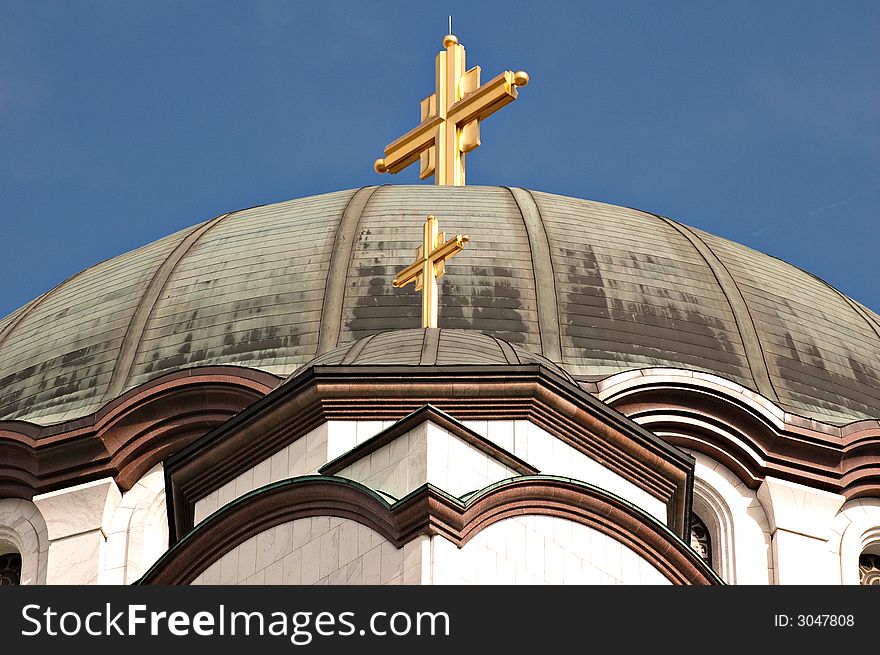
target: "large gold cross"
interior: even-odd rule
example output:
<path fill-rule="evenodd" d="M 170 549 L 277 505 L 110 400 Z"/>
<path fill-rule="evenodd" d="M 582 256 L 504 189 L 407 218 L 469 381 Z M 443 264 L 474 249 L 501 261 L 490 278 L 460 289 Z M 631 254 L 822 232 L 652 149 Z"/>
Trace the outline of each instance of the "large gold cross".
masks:
<path fill-rule="evenodd" d="M 421 101 L 421 121 L 419 125 L 385 147 L 383 159 L 377 159 L 373 167 L 378 173 L 396 173 L 420 159 L 420 180 L 434 175 L 436 185 L 465 186 L 465 155 L 480 145 L 479 122 L 517 98 L 517 87 L 526 85 L 530 79 L 527 73 L 506 71 L 480 86 L 480 66 L 465 71 L 465 48 L 459 44 L 457 36 L 449 34 L 442 40 L 446 51 L 440 51 L 436 58 L 436 92 Z"/>
<path fill-rule="evenodd" d="M 433 215 L 429 215 L 424 225 L 423 243 L 416 251 L 416 261 L 398 273 L 392 283 L 393 287 L 400 288 L 415 280 L 417 291 L 422 290 L 422 327 L 435 329 L 438 325 L 438 290 L 437 279 L 445 273 L 445 260 L 462 250 L 469 239 L 468 235 L 459 234 L 445 242 L 445 232 L 438 232 L 438 221 Z"/>

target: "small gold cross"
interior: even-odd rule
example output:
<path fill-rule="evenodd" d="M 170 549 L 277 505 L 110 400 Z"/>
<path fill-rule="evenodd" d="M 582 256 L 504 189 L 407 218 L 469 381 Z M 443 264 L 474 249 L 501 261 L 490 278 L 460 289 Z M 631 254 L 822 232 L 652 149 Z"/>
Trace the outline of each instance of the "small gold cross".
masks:
<path fill-rule="evenodd" d="M 422 290 L 422 328 L 438 328 L 438 290 L 437 279 L 445 273 L 445 260 L 462 250 L 469 239 L 468 235 L 459 234 L 445 242 L 445 232 L 438 232 L 438 221 L 433 215 L 429 215 L 424 225 L 423 243 L 416 251 L 416 261 L 398 273 L 392 283 L 393 287 L 400 288 L 415 280 L 417 291 Z"/>
<path fill-rule="evenodd" d="M 434 175 L 436 185 L 465 186 L 465 155 L 480 145 L 479 122 L 517 98 L 517 87 L 528 85 L 529 75 L 523 71 L 506 71 L 480 86 L 480 66 L 465 71 L 465 49 L 454 35 L 448 34 L 443 41 L 445 50 L 438 53 L 436 60 L 436 92 L 421 101 L 421 123 L 401 137 L 386 146 L 384 151 L 385 157 L 376 160 L 374 167 L 378 173 L 397 173 L 420 159 L 420 180 Z"/>

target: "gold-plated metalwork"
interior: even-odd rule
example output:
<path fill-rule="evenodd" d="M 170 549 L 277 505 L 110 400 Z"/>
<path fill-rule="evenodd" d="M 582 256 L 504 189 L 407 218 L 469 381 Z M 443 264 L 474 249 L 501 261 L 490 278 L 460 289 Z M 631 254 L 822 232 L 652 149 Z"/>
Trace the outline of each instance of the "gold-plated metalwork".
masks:
<path fill-rule="evenodd" d="M 445 273 L 445 261 L 463 249 L 470 237 L 465 234 L 458 234 L 446 241 L 444 232 L 438 232 L 439 225 L 435 216 L 429 215 L 424 225 L 423 243 L 416 251 L 416 261 L 400 271 L 392 282 L 392 287 L 399 288 L 415 281 L 417 291 L 422 290 L 422 326 L 426 328 L 438 328 L 438 308 L 439 304 L 437 279 Z"/>
<path fill-rule="evenodd" d="M 421 102 L 421 123 L 401 137 L 386 146 L 384 151 L 385 157 L 375 161 L 374 168 L 378 173 L 397 173 L 416 161 L 420 160 L 420 180 L 433 176 L 437 185 L 465 186 L 465 155 L 480 145 L 479 122 L 517 98 L 517 87 L 528 85 L 529 77 L 525 71 L 506 71 L 480 86 L 480 66 L 465 70 L 465 49 L 454 35 L 450 34 L 443 38 L 444 51 L 439 52 L 436 59 L 436 91 Z"/>

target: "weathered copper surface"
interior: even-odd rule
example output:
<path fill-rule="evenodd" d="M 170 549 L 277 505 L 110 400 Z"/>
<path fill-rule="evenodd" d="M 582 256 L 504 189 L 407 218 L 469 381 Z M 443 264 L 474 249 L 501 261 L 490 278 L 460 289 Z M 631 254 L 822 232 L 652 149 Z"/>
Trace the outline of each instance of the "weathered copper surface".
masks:
<path fill-rule="evenodd" d="M 322 353 L 378 332 L 420 326 L 420 301 L 413 288 L 392 289 L 394 273 L 409 263 L 426 214 L 433 213 L 472 237 L 474 247 L 457 254 L 455 266 L 440 282 L 440 326 L 487 333 L 554 360 L 572 375 L 597 379 L 626 370 L 662 366 L 707 371 L 764 394 L 790 413 L 835 424 L 880 417 L 880 318 L 811 275 L 770 256 L 641 211 L 555 195 L 490 187 L 385 186 L 358 195 L 350 190 L 234 212 L 91 267 L 0 321 L 0 417 L 49 424 L 89 415 L 126 390 L 180 368 L 226 363 L 286 375 Z M 483 361 L 479 348 L 473 352 L 474 364 Z"/>

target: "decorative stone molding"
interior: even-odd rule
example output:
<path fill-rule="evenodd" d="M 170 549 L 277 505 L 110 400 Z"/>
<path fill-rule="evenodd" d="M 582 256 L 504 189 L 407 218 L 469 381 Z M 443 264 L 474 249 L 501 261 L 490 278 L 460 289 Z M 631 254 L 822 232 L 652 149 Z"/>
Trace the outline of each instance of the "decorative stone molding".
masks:
<path fill-rule="evenodd" d="M 20 421 L 0 421 L 0 495 L 30 499 L 35 495 L 105 477 L 113 477 L 122 491 L 129 489 L 154 466 L 173 452 L 207 432 L 268 393 L 279 382 L 279 378 L 259 371 L 234 367 L 217 366 L 182 370 L 153 380 L 127 392 L 90 416 L 60 424 L 45 427 Z"/>
<path fill-rule="evenodd" d="M 864 420 L 839 427 L 786 412 L 760 394 L 712 374 L 678 369 L 658 368 L 624 372 L 597 382 L 581 382 L 583 386 L 623 414 L 675 445 L 704 454 L 722 463 L 753 489 L 757 489 L 766 475 L 841 494 L 848 499 L 880 495 L 880 421 Z"/>
<path fill-rule="evenodd" d="M 33 497 L 34 503 L 46 521 L 50 541 L 47 580 L 48 584 L 90 584 L 99 582 L 103 566 L 106 540 L 112 516 L 121 499 L 121 493 L 111 477 Z"/>
<path fill-rule="evenodd" d="M 674 584 L 719 584 L 721 579 L 686 544 L 665 526 L 629 503 L 589 485 L 568 479 L 537 476 L 519 477 L 490 486 L 464 502 L 427 485 L 391 505 L 376 493 L 357 483 L 340 478 L 321 476 L 306 476 L 263 487 L 237 500 L 204 521 L 170 549 L 139 581 L 143 584 L 187 584 L 227 552 L 248 539 L 277 525 L 309 516 L 327 516 L 350 519 L 369 527 L 398 548 L 421 535 L 441 535 L 458 546 L 463 545 L 485 528 L 506 518 L 527 514 L 557 516 L 589 526 L 613 538 L 645 559 Z"/>
<path fill-rule="evenodd" d="M 701 453 L 692 453 L 696 459 L 693 504 L 694 511 L 700 515 L 711 532 L 713 540 L 713 567 L 728 584 L 769 584 L 773 576 L 770 527 L 763 507 L 757 498 L 757 494 L 722 464 Z"/>
<path fill-rule="evenodd" d="M 0 500 L 0 552 L 9 552 L 14 551 L 21 555 L 21 566 L 20 585 L 46 584 L 49 545 L 48 530 L 45 521 L 36 505 L 31 501 L 20 499 L 5 498 Z"/>
<path fill-rule="evenodd" d="M 173 538 L 181 538 L 194 524 L 194 503 L 325 422 L 332 420 L 399 420 L 428 403 L 460 420 L 529 420 L 563 442 L 614 472 L 667 505 L 669 523 L 682 538 L 687 534 L 693 459 L 603 404 L 572 383 L 537 365 L 486 366 L 425 366 L 417 367 L 375 366 L 315 366 L 305 369 L 260 401 L 165 461 L 172 515 L 169 520 Z"/>
<path fill-rule="evenodd" d="M 758 491 L 758 498 L 767 513 L 771 531 L 784 530 L 827 541 L 830 536 L 833 519 L 846 500 L 842 496 L 776 478 L 766 477 Z"/>
<path fill-rule="evenodd" d="M 139 578 L 146 570 L 168 547 L 167 513 L 165 498 L 164 473 L 160 463 L 152 469 L 127 492 L 123 496 L 110 521 L 107 537 L 107 547 L 101 582 L 107 584 L 130 584 Z"/>
<path fill-rule="evenodd" d="M 775 582 L 779 584 L 834 584 L 838 582 L 837 559 L 829 552 L 828 543 L 833 533 L 834 519 L 846 499 L 842 496 L 803 485 L 767 476 L 758 490 L 758 498 L 765 509 L 771 527 Z"/>
<path fill-rule="evenodd" d="M 860 498 L 846 503 L 839 512 L 834 523 L 834 533 L 831 543 L 831 553 L 839 559 L 840 571 L 840 582 L 845 585 L 860 585 L 859 559 L 866 551 L 870 553 L 880 553 L 880 498 Z"/>

